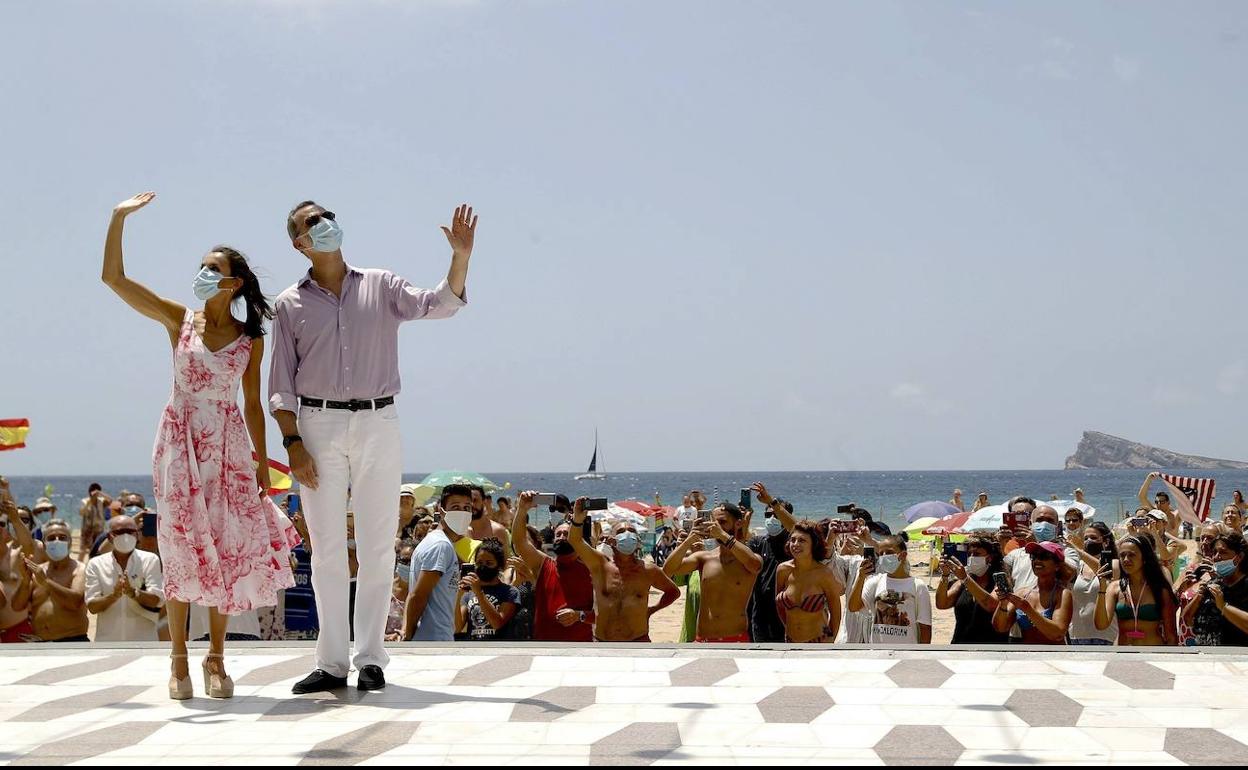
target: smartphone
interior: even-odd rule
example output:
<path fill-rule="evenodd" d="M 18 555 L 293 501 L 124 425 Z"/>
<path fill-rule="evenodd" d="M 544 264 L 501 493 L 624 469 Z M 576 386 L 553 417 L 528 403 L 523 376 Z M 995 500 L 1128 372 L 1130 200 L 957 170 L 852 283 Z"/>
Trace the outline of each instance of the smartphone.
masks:
<path fill-rule="evenodd" d="M 841 504 L 837 506 L 836 511 L 837 515 L 849 514 L 853 511 L 854 507 L 853 502 L 848 504 Z"/>
<path fill-rule="evenodd" d="M 869 560 L 874 561 L 876 558 L 876 552 L 874 546 L 866 546 L 863 550 L 863 556 L 864 560 Z"/>
<path fill-rule="evenodd" d="M 461 580 L 471 574 L 475 574 L 475 564 L 464 563 L 460 565 L 460 576 Z"/>
<path fill-rule="evenodd" d="M 857 532 L 858 524 L 852 520 L 831 520 L 829 523 L 829 532 L 832 534 L 853 534 Z"/>
<path fill-rule="evenodd" d="M 1147 517 L 1132 517 L 1129 521 L 1131 525 L 1138 528 L 1146 526 L 1148 519 Z"/>
<path fill-rule="evenodd" d="M 299 494 L 287 494 L 288 512 L 290 516 L 293 516 L 301 511 L 301 500 Z"/>
<path fill-rule="evenodd" d="M 157 536 L 157 513 L 154 511 L 145 511 L 142 517 L 142 534 L 146 537 L 153 537 Z"/>
<path fill-rule="evenodd" d="M 994 586 L 999 593 L 1004 594 L 1010 593 L 1010 589 L 1006 573 L 1002 572 L 997 572 L 993 574 Z"/>
<path fill-rule="evenodd" d="M 603 511 L 608 509 L 608 502 L 607 498 L 589 498 L 586 503 L 585 508 L 586 511 Z"/>
<path fill-rule="evenodd" d="M 966 564 L 969 556 L 969 547 L 964 543 L 946 542 L 942 549 L 942 555 L 948 558 L 955 559 L 964 565 Z"/>
<path fill-rule="evenodd" d="M 1011 530 L 1026 529 L 1030 527 L 1031 523 L 1031 516 L 1030 512 L 1003 512 L 1003 524 Z"/>
<path fill-rule="evenodd" d="M 1113 562 L 1112 554 L 1104 550 L 1099 557 L 1100 567 L 1101 571 L 1107 568 L 1112 568 L 1112 560 Z"/>
<path fill-rule="evenodd" d="M 740 492 L 738 507 L 744 509 L 752 509 L 752 490 L 748 488 L 742 488 Z"/>
<path fill-rule="evenodd" d="M 699 522 L 706 522 L 711 520 L 712 516 L 712 510 L 698 510 L 696 520 Z"/>
<path fill-rule="evenodd" d="M 555 504 L 557 495 L 554 493 L 541 493 L 534 496 L 533 501 L 534 505 L 545 506 L 550 506 Z"/>

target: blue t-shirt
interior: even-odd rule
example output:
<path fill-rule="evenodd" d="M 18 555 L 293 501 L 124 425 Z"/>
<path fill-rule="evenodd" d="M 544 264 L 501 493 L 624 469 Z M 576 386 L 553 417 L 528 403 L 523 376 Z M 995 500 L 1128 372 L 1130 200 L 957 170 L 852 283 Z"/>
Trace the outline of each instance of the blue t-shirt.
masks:
<path fill-rule="evenodd" d="M 452 544 L 441 530 L 432 530 L 421 542 L 413 554 L 411 562 L 412 568 L 409 585 L 413 591 L 422 572 L 438 572 L 440 576 L 430 596 L 413 637 L 414 641 L 454 641 L 454 608 L 459 578 L 459 561 Z"/>
<path fill-rule="evenodd" d="M 493 629 L 480 607 L 478 598 L 474 592 L 466 592 L 462 599 L 467 618 L 467 631 L 471 639 L 477 641 L 486 641 L 501 637 L 508 629 L 510 622 L 501 629 Z M 482 586 L 482 593 L 496 610 L 500 611 L 503 604 L 510 603 L 518 605 L 522 602 L 518 589 L 505 583 L 499 583 L 496 585 Z"/>

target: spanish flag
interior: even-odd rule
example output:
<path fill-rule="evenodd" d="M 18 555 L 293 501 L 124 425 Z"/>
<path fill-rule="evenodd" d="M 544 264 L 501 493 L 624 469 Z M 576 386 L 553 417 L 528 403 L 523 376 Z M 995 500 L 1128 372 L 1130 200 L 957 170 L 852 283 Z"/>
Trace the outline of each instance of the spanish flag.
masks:
<path fill-rule="evenodd" d="M 0 419 L 0 451 L 20 449 L 25 447 L 25 439 L 29 429 L 29 419 Z"/>
<path fill-rule="evenodd" d="M 271 486 L 267 493 L 271 496 L 275 496 L 292 489 L 292 480 L 289 467 L 274 460 L 269 459 L 268 464 L 270 471 L 270 480 Z M 258 458 L 254 452 L 252 454 L 253 463 L 258 464 Z"/>

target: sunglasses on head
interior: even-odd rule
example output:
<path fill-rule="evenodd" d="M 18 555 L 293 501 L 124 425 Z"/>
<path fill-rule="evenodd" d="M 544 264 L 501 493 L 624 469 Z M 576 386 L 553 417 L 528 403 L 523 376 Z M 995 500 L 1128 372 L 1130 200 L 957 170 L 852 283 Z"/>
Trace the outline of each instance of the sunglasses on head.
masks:
<path fill-rule="evenodd" d="M 336 215 L 330 211 L 324 211 L 319 213 L 311 215 L 305 219 L 305 231 L 313 227 L 321 222 L 322 218 L 332 221 L 336 221 Z"/>

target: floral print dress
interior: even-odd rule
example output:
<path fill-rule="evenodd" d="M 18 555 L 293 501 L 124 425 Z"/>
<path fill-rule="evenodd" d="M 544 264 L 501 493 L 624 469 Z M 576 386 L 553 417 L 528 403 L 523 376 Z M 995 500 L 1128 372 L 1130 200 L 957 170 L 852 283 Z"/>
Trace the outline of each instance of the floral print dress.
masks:
<path fill-rule="evenodd" d="M 292 524 L 269 497 L 258 494 L 250 441 L 237 400 L 238 386 L 251 358 L 252 340 L 244 334 L 215 353 L 207 348 L 194 326 L 194 314 L 188 309 L 174 353 L 174 386 L 160 421 L 153 455 L 153 486 L 158 510 L 158 540 L 167 598 L 212 607 L 227 615 L 277 604 L 279 591 L 294 586 L 289 550 L 300 542 Z"/>

